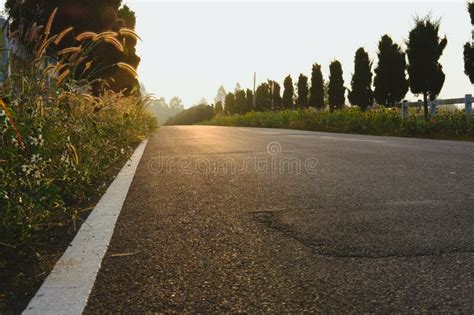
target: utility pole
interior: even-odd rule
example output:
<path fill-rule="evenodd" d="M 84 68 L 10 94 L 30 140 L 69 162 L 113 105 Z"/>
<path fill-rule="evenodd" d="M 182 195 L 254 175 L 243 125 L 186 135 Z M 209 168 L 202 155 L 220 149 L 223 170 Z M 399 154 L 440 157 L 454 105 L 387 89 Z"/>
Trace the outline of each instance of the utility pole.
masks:
<path fill-rule="evenodd" d="M 256 72 L 254 72 L 254 76 L 253 89 L 253 106 L 255 110 L 256 104 Z"/>
<path fill-rule="evenodd" d="M 272 79 L 271 84 L 271 109 L 274 110 L 274 82 Z"/>

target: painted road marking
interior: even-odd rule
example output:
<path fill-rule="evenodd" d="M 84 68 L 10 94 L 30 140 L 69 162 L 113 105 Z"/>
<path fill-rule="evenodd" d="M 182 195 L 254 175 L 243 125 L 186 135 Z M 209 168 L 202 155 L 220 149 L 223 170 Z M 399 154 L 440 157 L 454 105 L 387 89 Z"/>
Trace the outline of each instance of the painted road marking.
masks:
<path fill-rule="evenodd" d="M 378 140 L 366 140 L 362 139 L 346 138 L 339 137 L 325 136 L 321 136 L 319 137 L 324 139 L 339 140 L 348 141 L 363 142 L 380 143 L 386 143 L 386 141 Z"/>
<path fill-rule="evenodd" d="M 92 289 L 103 258 L 109 245 L 119 215 L 147 143 L 146 141 L 138 146 L 131 158 L 126 164 L 108 189 L 82 226 L 69 247 L 57 263 L 52 271 L 22 314 L 58 314 L 81 315 L 86 306 L 89 296 Z"/>

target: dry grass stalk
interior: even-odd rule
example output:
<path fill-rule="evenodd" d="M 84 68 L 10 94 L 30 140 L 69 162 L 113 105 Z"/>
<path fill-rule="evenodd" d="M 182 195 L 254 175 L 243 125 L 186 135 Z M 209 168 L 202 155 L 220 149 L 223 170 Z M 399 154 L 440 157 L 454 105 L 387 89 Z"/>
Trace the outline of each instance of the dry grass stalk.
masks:
<path fill-rule="evenodd" d="M 57 74 L 61 72 L 61 70 L 62 70 L 69 64 L 60 63 L 59 62 L 56 66 L 54 71 L 53 74 Z"/>
<path fill-rule="evenodd" d="M 43 57 L 46 51 L 46 50 L 52 42 L 56 39 L 57 35 L 51 36 L 48 40 L 44 41 L 42 45 L 38 51 L 38 57 Z"/>
<path fill-rule="evenodd" d="M 89 39 L 94 38 L 99 35 L 93 32 L 85 32 L 80 34 L 76 37 L 76 41 L 83 41 Z"/>
<path fill-rule="evenodd" d="M 82 48 L 80 47 L 69 47 L 67 48 L 66 48 L 58 52 L 58 55 L 64 55 L 74 53 L 81 52 Z"/>
<path fill-rule="evenodd" d="M 52 25 L 57 12 L 58 8 L 55 8 L 49 18 L 46 27 L 45 32 L 44 32 L 47 38 L 50 34 Z"/>
<path fill-rule="evenodd" d="M 93 96 L 90 96 L 92 95 L 86 93 L 82 93 L 81 96 L 88 101 L 92 103 L 94 102 L 94 100 Z"/>
<path fill-rule="evenodd" d="M 52 69 L 56 68 L 56 65 L 50 64 L 52 65 L 48 65 L 43 71 L 43 76 L 46 76 Z"/>
<path fill-rule="evenodd" d="M 115 47 L 118 51 L 123 52 L 124 52 L 124 48 L 122 44 L 115 38 L 110 36 L 108 36 L 103 39 L 103 40 L 108 43 Z"/>
<path fill-rule="evenodd" d="M 57 84 L 60 85 L 70 73 L 70 70 L 68 69 L 64 71 L 57 79 Z"/>
<path fill-rule="evenodd" d="M 109 37 L 117 37 L 118 35 L 118 33 L 111 31 L 105 31 L 107 32 L 103 32 L 97 35 L 93 38 L 93 41 L 97 41 L 104 38 Z"/>
<path fill-rule="evenodd" d="M 119 30 L 119 33 L 121 36 L 130 37 L 138 41 L 139 40 L 141 40 L 141 37 L 133 30 L 127 28 L 123 28 Z"/>
<path fill-rule="evenodd" d="M 127 72 L 134 77 L 138 77 L 138 73 L 136 71 L 132 66 L 126 63 L 122 62 L 116 64 L 119 68 Z"/>
<path fill-rule="evenodd" d="M 32 34 L 31 35 L 30 42 L 35 42 L 39 37 L 41 32 L 42 32 L 44 28 L 45 27 L 41 25 L 37 27 L 36 28 Z"/>
<path fill-rule="evenodd" d="M 54 42 L 55 45 L 59 45 L 63 38 L 68 34 L 73 31 L 74 28 L 73 27 L 69 27 L 67 28 L 60 33 Z"/>

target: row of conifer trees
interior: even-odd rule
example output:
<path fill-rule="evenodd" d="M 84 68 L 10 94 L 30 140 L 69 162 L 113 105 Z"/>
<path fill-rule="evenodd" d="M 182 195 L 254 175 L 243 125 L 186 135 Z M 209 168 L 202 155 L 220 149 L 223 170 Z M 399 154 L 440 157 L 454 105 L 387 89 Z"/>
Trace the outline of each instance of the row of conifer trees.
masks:
<path fill-rule="evenodd" d="M 321 64 L 313 64 L 310 80 L 303 73 L 299 75 L 298 81 L 295 85 L 290 75 L 285 78 L 283 84 L 283 94 L 279 82 L 269 80 L 259 85 L 254 94 L 252 90 L 236 88 L 234 92 L 225 94 L 225 99 L 216 100 L 215 109 L 216 113 L 234 114 L 238 113 L 242 114 L 251 111 L 262 111 L 292 109 L 299 109 L 311 107 L 321 110 L 328 108 L 332 110 L 342 109 L 346 103 L 346 95 L 351 105 L 358 106 L 364 111 L 374 104 L 378 104 L 387 107 L 393 107 L 404 99 L 409 90 L 414 94 L 423 96 L 426 116 L 428 100 L 434 100 L 440 93 L 445 81 L 445 75 L 439 60 L 447 44 L 447 38 L 439 35 L 440 22 L 428 16 L 424 18 L 416 18 L 414 27 L 409 33 L 408 38 L 405 43 L 406 49 L 395 43 L 389 35 L 383 35 L 379 42 L 377 55 L 378 63 L 376 67 L 372 72 L 373 63 L 365 49 L 361 47 L 355 52 L 354 67 L 350 88 L 346 88 L 344 84 L 342 64 L 337 60 L 332 61 L 329 67 L 329 77 L 327 81 L 323 77 Z"/>

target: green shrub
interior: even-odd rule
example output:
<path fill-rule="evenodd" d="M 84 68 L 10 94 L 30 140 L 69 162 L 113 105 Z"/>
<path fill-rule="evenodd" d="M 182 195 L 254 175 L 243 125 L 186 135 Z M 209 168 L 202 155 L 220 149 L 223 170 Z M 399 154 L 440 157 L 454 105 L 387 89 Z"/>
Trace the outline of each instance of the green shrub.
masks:
<path fill-rule="evenodd" d="M 381 108 L 363 112 L 356 108 L 346 108 L 342 110 L 333 112 L 327 111 L 318 112 L 313 109 L 260 112 L 252 112 L 242 115 L 236 115 L 228 116 L 220 115 L 200 124 L 207 125 L 236 126 L 274 128 L 285 128 L 327 132 L 371 135 L 413 137 L 440 139 L 474 140 L 474 116 L 467 117 L 463 111 L 442 111 L 435 117 L 427 121 L 415 111 L 411 111 L 408 119 L 404 120 L 398 110 Z"/>
<path fill-rule="evenodd" d="M 54 52 L 57 36 L 48 34 L 53 20 L 53 14 L 45 31 L 34 23 L 25 33 L 15 32 L 16 40 L 24 44 L 25 53 L 18 57 L 13 55 L 11 62 L 13 73 L 1 94 L 0 111 L 0 258 L 3 250 L 12 250 L 17 253 L 34 242 L 40 243 L 49 230 L 76 222 L 79 217 L 79 211 L 102 191 L 113 175 L 115 175 L 129 157 L 137 144 L 145 138 L 156 126 L 156 121 L 146 109 L 148 100 L 135 93 L 128 96 L 106 90 L 107 82 L 88 83 L 86 71 L 97 71 L 83 56 L 90 55 L 97 40 L 88 39 L 88 49 L 78 47 L 62 50 L 59 62 L 46 66 L 46 53 L 50 50 Z M 134 76 L 135 72 L 128 64 L 120 63 L 116 67 L 125 69 L 125 73 Z M 26 34 L 36 34 L 34 38 Z M 118 43 L 118 49 L 124 48 Z"/>

